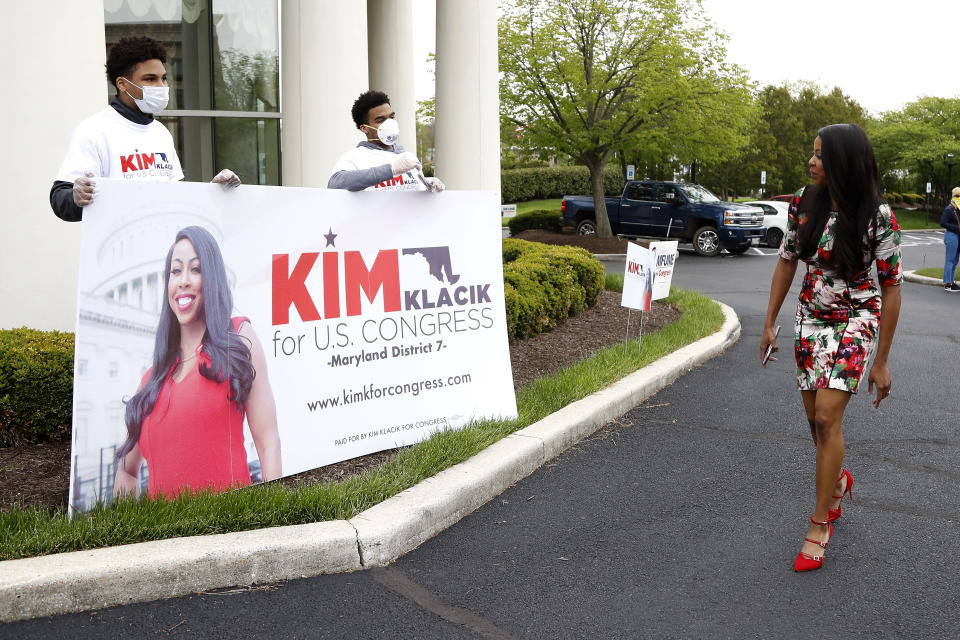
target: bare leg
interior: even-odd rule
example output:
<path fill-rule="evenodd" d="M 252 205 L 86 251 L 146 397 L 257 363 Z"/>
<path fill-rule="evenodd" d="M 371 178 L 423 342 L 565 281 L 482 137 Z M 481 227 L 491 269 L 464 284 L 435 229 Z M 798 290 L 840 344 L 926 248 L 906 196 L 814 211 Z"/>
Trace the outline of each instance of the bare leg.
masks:
<path fill-rule="evenodd" d="M 843 414 L 851 396 L 848 392 L 831 389 L 816 390 L 814 424 L 817 447 L 816 464 L 816 504 L 812 519 L 822 522 L 827 520 L 836 490 L 838 476 L 842 467 L 844 452 L 844 443 L 841 425 Z M 807 536 L 813 539 L 827 541 L 830 527 L 811 524 Z M 811 542 L 805 542 L 802 551 L 811 555 L 818 555 L 822 552 L 821 548 Z"/>
<path fill-rule="evenodd" d="M 816 396 L 817 392 L 815 391 L 801 391 L 801 395 L 813 442 L 816 447 L 817 442 L 816 425 L 815 418 L 816 414 L 815 409 Z"/>

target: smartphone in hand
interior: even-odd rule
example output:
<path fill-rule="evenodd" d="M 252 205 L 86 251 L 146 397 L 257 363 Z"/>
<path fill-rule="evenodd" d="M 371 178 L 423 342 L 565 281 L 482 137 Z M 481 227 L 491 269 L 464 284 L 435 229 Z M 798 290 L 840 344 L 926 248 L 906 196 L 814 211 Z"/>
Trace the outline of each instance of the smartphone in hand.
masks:
<path fill-rule="evenodd" d="M 765 366 L 772 354 L 773 350 L 773 343 L 768 345 L 768 346 L 763 356 L 761 364 Z M 778 336 L 780 331 L 780 325 L 775 326 L 775 340 Z"/>

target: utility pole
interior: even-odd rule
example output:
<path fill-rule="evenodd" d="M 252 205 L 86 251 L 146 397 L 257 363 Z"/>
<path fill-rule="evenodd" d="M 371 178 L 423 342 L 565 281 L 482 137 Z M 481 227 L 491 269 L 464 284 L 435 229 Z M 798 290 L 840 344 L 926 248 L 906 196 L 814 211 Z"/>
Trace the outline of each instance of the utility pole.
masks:
<path fill-rule="evenodd" d="M 948 194 L 953 190 L 952 182 L 952 168 L 954 164 L 954 153 L 947 153 L 948 165 L 948 172 L 947 185 L 946 190 Z M 948 201 L 949 204 L 949 198 Z"/>

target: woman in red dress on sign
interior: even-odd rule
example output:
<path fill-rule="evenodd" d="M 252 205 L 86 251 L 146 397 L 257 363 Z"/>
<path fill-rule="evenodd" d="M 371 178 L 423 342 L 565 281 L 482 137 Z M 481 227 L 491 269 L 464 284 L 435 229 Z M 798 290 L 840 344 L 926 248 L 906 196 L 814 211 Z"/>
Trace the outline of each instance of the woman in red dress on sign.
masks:
<path fill-rule="evenodd" d="M 139 471 L 144 457 L 149 467 L 148 495 L 171 497 L 184 490 L 223 490 L 252 484 L 243 443 L 243 423 L 246 416 L 259 458 L 264 482 L 282 476 L 279 439 L 274 398 L 268 382 L 264 352 L 247 318 L 230 316 L 233 305 L 221 252 L 210 232 L 192 225 L 181 230 L 167 255 L 164 272 L 167 289 L 156 338 L 152 368 L 145 374 L 139 391 L 129 400 L 126 410 L 127 438 L 117 453 L 118 464 L 114 493 L 139 493 Z"/>

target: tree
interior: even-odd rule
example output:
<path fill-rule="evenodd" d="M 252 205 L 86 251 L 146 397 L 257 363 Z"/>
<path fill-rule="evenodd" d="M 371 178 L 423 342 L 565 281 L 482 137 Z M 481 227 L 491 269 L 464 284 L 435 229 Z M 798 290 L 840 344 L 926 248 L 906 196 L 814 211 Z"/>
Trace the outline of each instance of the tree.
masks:
<path fill-rule="evenodd" d="M 602 175 L 604 167 L 617 151 L 648 163 L 701 156 L 715 160 L 731 153 L 731 145 L 742 144 L 743 117 L 750 104 L 747 78 L 741 69 L 725 64 L 724 39 L 701 14 L 697 0 L 511 0 L 503 4 L 499 24 L 502 115 L 508 126 L 523 126 L 523 145 L 568 156 L 589 168 L 599 236 L 612 236 L 606 211 Z"/>
<path fill-rule="evenodd" d="M 435 147 L 435 126 L 436 104 L 435 95 L 418 102 L 415 117 L 416 123 L 417 145 L 416 154 L 424 165 L 423 169 L 426 175 L 433 176 Z M 427 64 L 435 65 L 435 54 L 431 51 L 426 59 Z M 431 70 L 435 77 L 435 66 Z"/>
<path fill-rule="evenodd" d="M 865 126 L 867 122 L 866 112 L 859 104 L 836 87 L 828 91 L 812 83 L 802 82 L 776 86 L 766 86 L 756 95 L 755 104 L 759 120 L 752 124 L 749 142 L 734 159 L 705 167 L 703 183 L 725 194 L 728 187 L 736 193 L 752 192 L 760 188 L 760 172 L 766 171 L 766 193 L 790 193 L 809 182 L 807 165 L 818 130 L 824 126 L 835 123 L 853 123 Z"/>
<path fill-rule="evenodd" d="M 918 193 L 925 192 L 925 182 L 930 181 L 933 185 L 936 199 L 945 199 L 951 188 L 960 182 L 960 166 L 952 175 L 954 185 L 948 184 L 949 167 L 947 154 L 953 153 L 955 164 L 960 164 L 960 98 L 925 97 L 905 106 L 902 110 L 883 113 L 881 118 L 869 124 L 868 131 L 873 142 L 883 185 L 885 190 L 909 188 Z"/>

